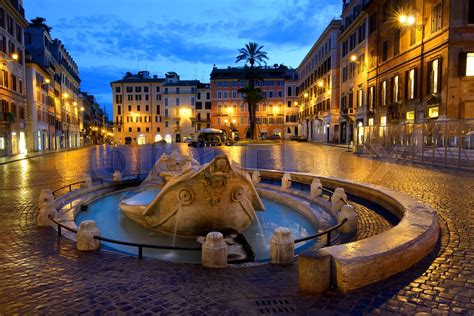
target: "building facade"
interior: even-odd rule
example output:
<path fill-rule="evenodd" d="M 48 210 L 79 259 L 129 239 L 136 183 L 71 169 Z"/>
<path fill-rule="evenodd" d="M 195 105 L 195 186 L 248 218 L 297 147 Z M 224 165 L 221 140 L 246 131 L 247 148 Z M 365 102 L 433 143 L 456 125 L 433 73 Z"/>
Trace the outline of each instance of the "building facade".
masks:
<path fill-rule="evenodd" d="M 164 123 L 163 132 L 165 136 L 165 141 L 167 136 L 172 136 L 172 142 L 182 142 L 188 139 L 192 139 L 196 132 L 195 124 L 196 116 L 196 112 L 195 108 L 196 104 L 196 97 L 200 83 L 198 80 L 181 80 L 178 74 L 174 72 L 167 72 L 163 87 L 163 107 L 164 111 L 163 116 Z"/>
<path fill-rule="evenodd" d="M 38 151 L 45 150 L 55 150 L 81 146 L 79 92 L 80 80 L 77 65 L 60 40 L 51 38 L 50 28 L 41 17 L 31 21 L 25 31 L 25 43 L 27 55 L 27 71 L 28 81 L 27 85 L 28 105 L 28 146 L 30 150 Z"/>
<path fill-rule="evenodd" d="M 24 29 L 27 25 L 25 18 L 24 10 L 22 6 L 22 1 L 13 1 L 1 0 L 0 5 L 0 64 L 1 68 L 0 79 L 0 156 L 7 156 L 26 153 L 27 149 L 26 140 L 27 136 L 26 115 L 25 61 L 24 46 Z"/>
<path fill-rule="evenodd" d="M 474 118 L 474 102 L 472 86 L 474 78 L 474 2 L 469 0 L 433 1 L 421 0 L 409 1 L 389 1 L 373 0 L 366 7 L 369 22 L 368 33 L 368 43 L 370 47 L 368 69 L 368 103 L 373 105 L 373 114 L 369 119 L 368 125 L 374 124 L 381 126 L 405 123 L 417 123 L 440 119 L 461 119 Z"/>
<path fill-rule="evenodd" d="M 332 20 L 322 34 L 315 43 L 298 67 L 299 87 L 299 124 L 303 137 L 310 141 L 327 142 L 339 142 L 340 128 L 340 108 L 339 104 L 340 88 L 340 59 L 338 39 L 341 29 L 341 20 Z"/>
<path fill-rule="evenodd" d="M 256 113 L 256 129 L 260 138 L 265 138 L 275 135 L 285 138 L 289 138 L 294 135 L 298 135 L 298 129 L 296 122 L 298 84 L 296 71 L 283 65 L 270 67 L 259 67 L 258 72 L 261 79 L 256 81 L 255 85 L 262 89 L 265 100 L 258 105 Z M 211 73 L 211 93 L 212 103 L 211 126 L 224 131 L 227 138 L 236 139 L 250 138 L 249 131 L 249 117 L 248 106 L 243 101 L 243 95 L 237 91 L 245 86 L 244 75 L 245 68 L 230 67 L 221 69 L 214 67 Z"/>
<path fill-rule="evenodd" d="M 146 71 L 142 71 L 137 74 L 127 73 L 123 79 L 111 83 L 113 92 L 114 124 L 114 133 L 116 141 L 121 144 L 146 144 L 158 142 L 164 140 L 169 143 L 176 142 L 182 142 L 194 136 L 198 125 L 209 124 L 210 120 L 208 113 L 210 113 L 210 96 L 209 84 L 202 84 L 196 80 L 181 80 L 178 74 L 174 72 L 168 72 L 164 78 L 153 77 Z M 199 105 L 198 111 L 195 106 Z"/>
<path fill-rule="evenodd" d="M 341 33 L 338 40 L 339 41 L 341 58 L 340 71 L 341 76 L 340 85 L 340 102 L 341 106 L 340 111 L 340 143 L 347 143 L 353 140 L 353 131 L 354 127 L 360 127 L 368 125 L 369 116 L 373 113 L 373 104 L 369 107 L 367 101 L 368 90 L 367 89 L 367 75 L 368 71 L 367 58 L 369 48 L 367 38 L 368 16 L 365 10 L 368 0 L 354 0 L 352 1 L 343 3 Z"/>
<path fill-rule="evenodd" d="M 196 99 L 196 104 L 195 108 L 196 112 L 196 117 L 195 121 L 196 127 L 196 132 L 204 128 L 211 128 L 211 112 L 212 106 L 211 95 L 211 91 L 210 84 L 202 84 L 202 83 L 198 85 Z"/>

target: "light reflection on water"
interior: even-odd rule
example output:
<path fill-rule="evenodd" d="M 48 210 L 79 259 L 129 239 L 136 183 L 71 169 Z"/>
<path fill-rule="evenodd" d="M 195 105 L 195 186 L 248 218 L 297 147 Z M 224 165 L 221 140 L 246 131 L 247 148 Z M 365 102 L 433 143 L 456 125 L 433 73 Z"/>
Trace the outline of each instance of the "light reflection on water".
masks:
<path fill-rule="evenodd" d="M 95 220 L 101 232 L 102 236 L 118 240 L 154 245 L 173 245 L 173 236 L 142 227 L 131 220 L 119 211 L 118 204 L 121 199 L 133 195 L 132 191 L 124 191 L 103 198 L 92 203 L 87 211 L 79 213 L 75 220 L 77 224 L 84 220 Z M 307 219 L 295 211 L 286 206 L 266 199 L 262 199 L 265 206 L 265 211 L 257 213 L 258 219 L 253 222 L 243 233 L 255 252 L 256 256 L 255 260 L 264 260 L 269 258 L 269 243 L 276 227 L 289 227 L 294 239 L 300 238 L 315 234 L 315 229 Z M 200 263 L 201 251 L 181 251 L 144 249 L 145 256 L 172 261 Z M 136 255 L 138 251 L 137 247 L 132 247 L 113 244 L 103 242 L 106 248 L 117 251 Z M 175 245 L 183 247 L 194 247 L 198 246 L 194 238 L 176 237 Z M 307 245 L 298 244 L 297 252 Z"/>

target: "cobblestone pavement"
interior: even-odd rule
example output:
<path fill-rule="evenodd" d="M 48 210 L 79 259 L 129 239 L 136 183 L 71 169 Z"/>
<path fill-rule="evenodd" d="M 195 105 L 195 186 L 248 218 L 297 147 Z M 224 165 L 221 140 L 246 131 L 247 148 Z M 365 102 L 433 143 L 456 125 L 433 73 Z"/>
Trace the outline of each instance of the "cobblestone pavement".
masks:
<path fill-rule="evenodd" d="M 297 267 L 282 267 L 267 265 L 236 269 L 209 270 L 197 265 L 168 263 L 155 260 L 143 260 L 101 251 L 90 253 L 79 253 L 71 241 L 57 238 L 52 229 L 35 227 L 37 198 L 42 188 L 56 188 L 78 180 L 86 172 L 98 176 L 110 176 L 114 169 L 130 172 L 146 172 L 156 157 L 164 150 L 170 151 L 172 147 L 121 147 L 115 150 L 105 147 L 96 147 L 34 158 L 0 166 L 0 220 L 2 224 L 0 239 L 0 314 L 61 314 L 66 312 L 77 313 L 152 313 L 190 315 L 247 315 L 270 314 L 260 306 L 276 306 L 287 314 L 404 314 L 474 314 L 474 203 L 472 193 L 474 175 L 465 172 L 383 162 L 356 156 L 340 148 L 300 143 L 286 143 L 274 146 L 225 147 L 217 150 L 205 148 L 195 153 L 198 160 L 207 161 L 214 155 L 225 152 L 235 160 L 250 167 L 293 170 L 343 178 L 380 185 L 405 192 L 430 205 L 438 211 L 442 233 L 439 245 L 429 256 L 413 267 L 389 279 L 345 295 L 334 292 L 315 297 L 301 295 L 298 291 Z M 179 147 L 184 152 L 188 147 Z"/>

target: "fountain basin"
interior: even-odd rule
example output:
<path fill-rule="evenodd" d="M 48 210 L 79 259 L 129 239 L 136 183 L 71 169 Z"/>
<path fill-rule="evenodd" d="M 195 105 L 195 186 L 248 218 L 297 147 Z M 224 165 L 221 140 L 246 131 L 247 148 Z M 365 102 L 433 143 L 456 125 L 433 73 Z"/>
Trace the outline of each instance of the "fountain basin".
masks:
<path fill-rule="evenodd" d="M 163 245 L 181 247 L 199 247 L 195 237 L 183 236 L 162 232 L 140 225 L 121 212 L 119 208 L 120 201 L 127 200 L 129 204 L 140 203 L 151 200 L 158 193 L 158 189 L 139 191 L 134 188 L 111 193 L 97 199 L 88 205 L 87 211 L 77 213 L 75 220 L 77 227 L 83 220 L 94 220 L 101 231 L 102 235 L 112 239 L 155 245 Z M 316 233 L 319 227 L 317 222 L 309 216 L 301 214 L 299 211 L 284 204 L 262 197 L 262 202 L 265 207 L 265 212 L 256 212 L 255 219 L 247 228 L 240 232 L 245 237 L 255 253 L 255 261 L 265 261 L 269 259 L 270 249 L 270 241 L 277 227 L 284 226 L 289 228 L 294 239 L 307 237 Z M 144 256 L 170 261 L 178 262 L 201 263 L 201 252 L 195 251 L 144 249 Z M 101 245 L 108 250 L 125 254 L 136 255 L 137 251 L 136 247 L 132 247 L 105 242 Z M 314 241 L 298 244 L 294 253 L 298 253 L 312 246 Z M 324 212 L 322 208 L 314 207 L 316 212 Z M 135 203 L 133 197 L 137 198 Z"/>

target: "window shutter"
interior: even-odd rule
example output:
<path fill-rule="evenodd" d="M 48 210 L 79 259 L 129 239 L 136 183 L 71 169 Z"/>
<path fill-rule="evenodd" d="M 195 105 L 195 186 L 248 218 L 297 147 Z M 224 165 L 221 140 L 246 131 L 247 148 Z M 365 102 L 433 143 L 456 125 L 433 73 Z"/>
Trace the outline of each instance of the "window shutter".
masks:
<path fill-rule="evenodd" d="M 464 77 L 466 76 L 467 58 L 467 53 L 465 52 L 460 52 L 459 57 L 459 77 Z"/>

